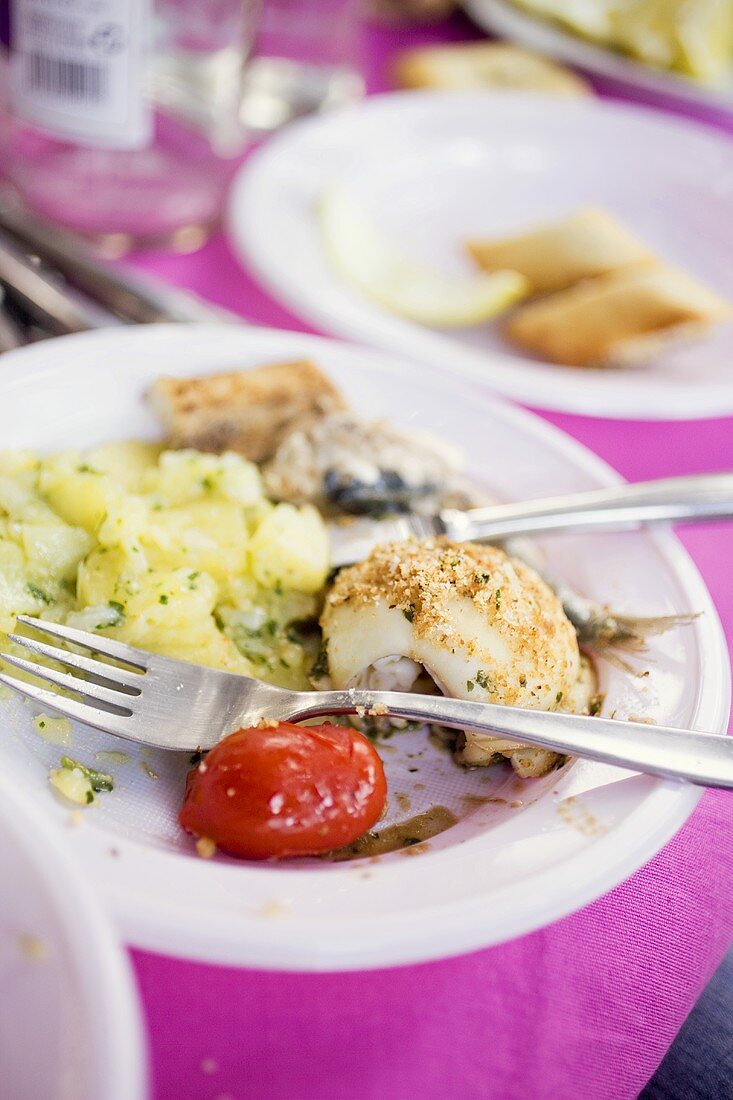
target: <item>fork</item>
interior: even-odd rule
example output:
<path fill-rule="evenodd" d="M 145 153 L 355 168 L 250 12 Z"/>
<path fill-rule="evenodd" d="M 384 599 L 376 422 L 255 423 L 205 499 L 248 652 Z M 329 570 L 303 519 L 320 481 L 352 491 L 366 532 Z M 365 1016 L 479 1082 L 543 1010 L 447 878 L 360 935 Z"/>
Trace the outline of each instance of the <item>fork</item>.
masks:
<path fill-rule="evenodd" d="M 387 542 L 441 535 L 457 541 L 499 540 L 518 535 L 574 531 L 623 530 L 643 524 L 666 522 L 694 522 L 733 518 L 733 471 L 661 479 L 518 503 L 493 505 L 467 510 L 444 509 L 436 515 L 408 514 L 378 520 L 367 518 L 350 519 L 348 523 L 329 523 L 332 567 L 337 567 L 363 560 L 375 546 Z"/>
<path fill-rule="evenodd" d="M 370 713 L 507 736 L 518 742 L 651 774 L 705 786 L 733 788 L 733 737 L 668 727 L 641 725 L 619 720 L 516 708 L 444 697 L 397 692 L 360 690 L 291 691 L 248 677 L 155 655 L 109 638 L 27 616 L 18 616 L 17 622 L 40 633 L 87 650 L 125 667 L 73 652 L 43 640 L 15 633 L 8 637 L 38 657 L 51 659 L 74 671 L 67 673 L 13 654 L 0 653 L 1 660 L 48 683 L 82 697 L 77 699 L 0 672 L 0 681 L 38 703 L 102 731 L 149 747 L 188 752 L 211 749 L 227 732 L 272 720 L 298 721 L 319 716 Z"/>

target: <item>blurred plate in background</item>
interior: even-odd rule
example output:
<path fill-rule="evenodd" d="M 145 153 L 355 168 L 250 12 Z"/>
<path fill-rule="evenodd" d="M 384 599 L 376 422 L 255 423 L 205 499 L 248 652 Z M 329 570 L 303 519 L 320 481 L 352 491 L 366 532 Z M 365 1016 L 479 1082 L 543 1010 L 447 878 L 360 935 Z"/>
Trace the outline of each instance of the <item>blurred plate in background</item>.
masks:
<path fill-rule="evenodd" d="M 628 88 L 650 93 L 661 101 L 702 106 L 727 112 L 733 116 L 733 69 L 729 81 L 721 85 L 705 84 L 681 74 L 652 67 L 625 55 L 582 38 L 549 19 L 545 20 L 522 10 L 509 0 L 462 0 L 464 8 L 477 25 L 490 32 L 582 69 L 591 74 L 611 80 Z"/>
<path fill-rule="evenodd" d="M 411 356 L 447 372 L 466 375 L 507 396 L 536 407 L 608 417 L 660 419 L 720 416 L 733 412 L 733 322 L 719 325 L 695 340 L 670 347 L 645 364 L 630 369 L 574 368 L 534 360 L 503 340 L 496 322 L 465 329 L 434 329 L 405 320 L 354 289 L 332 265 L 324 247 L 317 212 L 319 197 L 336 182 L 346 187 L 378 231 L 406 255 L 446 272 L 469 272 L 462 245 L 467 238 L 509 235 L 587 205 L 601 206 L 627 224 L 659 257 L 690 272 L 727 297 L 733 287 L 733 219 L 729 216 L 733 182 L 733 143 L 711 130 L 641 108 L 590 99 L 572 100 L 509 92 L 413 92 L 378 96 L 323 117 L 294 124 L 269 142 L 241 170 L 230 199 L 229 228 L 234 247 L 276 298 L 318 329 Z"/>

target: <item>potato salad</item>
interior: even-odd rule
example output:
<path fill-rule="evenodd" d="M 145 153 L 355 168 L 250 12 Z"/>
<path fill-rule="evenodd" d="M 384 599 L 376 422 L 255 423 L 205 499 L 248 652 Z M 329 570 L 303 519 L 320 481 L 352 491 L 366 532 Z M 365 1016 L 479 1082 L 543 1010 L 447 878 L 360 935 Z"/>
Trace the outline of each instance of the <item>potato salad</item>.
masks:
<path fill-rule="evenodd" d="M 71 451 L 41 458 L 30 452 L 0 453 L 0 632 L 13 631 L 18 613 L 39 616 L 107 635 L 156 653 L 257 677 L 285 687 L 305 688 L 318 643 L 311 641 L 306 624 L 315 620 L 328 569 L 328 544 L 323 521 L 314 506 L 270 502 L 264 494 L 258 466 L 235 453 L 210 454 L 192 450 L 169 451 L 152 444 L 133 442 L 106 444 L 83 454 Z"/>

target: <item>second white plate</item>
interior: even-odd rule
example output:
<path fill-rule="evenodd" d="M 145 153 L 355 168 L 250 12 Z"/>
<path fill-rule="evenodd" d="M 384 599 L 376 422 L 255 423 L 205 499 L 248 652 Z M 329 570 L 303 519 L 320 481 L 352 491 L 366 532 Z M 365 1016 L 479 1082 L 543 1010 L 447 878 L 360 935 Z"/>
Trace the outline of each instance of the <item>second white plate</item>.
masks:
<path fill-rule="evenodd" d="M 733 324 L 721 325 L 704 338 L 669 351 L 637 370 L 583 370 L 544 363 L 526 357 L 503 341 L 496 324 L 465 330 L 431 330 L 393 315 L 352 288 L 332 267 L 323 248 L 316 217 L 316 202 L 326 186 L 343 181 L 379 228 L 406 253 L 447 270 L 469 270 L 460 248 L 466 237 L 508 234 L 590 203 L 603 206 L 627 223 L 659 256 L 692 272 L 725 295 L 733 288 L 733 144 L 711 130 L 641 109 L 592 100 L 575 102 L 521 94 L 417 92 L 378 96 L 358 105 L 294 125 L 269 142 L 243 169 L 232 191 L 229 222 L 233 245 L 273 294 L 295 312 L 323 330 L 417 357 L 442 369 L 464 373 L 506 395 L 532 406 L 602 416 L 660 419 L 720 416 L 733 412 Z"/>

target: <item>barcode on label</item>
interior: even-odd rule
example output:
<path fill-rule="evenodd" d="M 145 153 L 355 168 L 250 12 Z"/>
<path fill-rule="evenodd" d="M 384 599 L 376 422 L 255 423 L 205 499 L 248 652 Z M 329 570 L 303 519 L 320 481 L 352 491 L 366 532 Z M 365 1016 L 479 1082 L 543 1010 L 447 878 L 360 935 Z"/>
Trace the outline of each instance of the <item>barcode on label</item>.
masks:
<path fill-rule="evenodd" d="M 76 102 L 99 103 L 107 97 L 107 70 L 103 66 L 54 57 L 31 51 L 27 56 L 26 78 L 29 89 Z"/>

